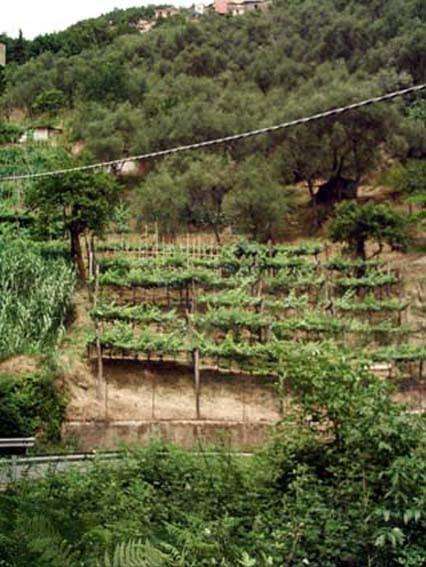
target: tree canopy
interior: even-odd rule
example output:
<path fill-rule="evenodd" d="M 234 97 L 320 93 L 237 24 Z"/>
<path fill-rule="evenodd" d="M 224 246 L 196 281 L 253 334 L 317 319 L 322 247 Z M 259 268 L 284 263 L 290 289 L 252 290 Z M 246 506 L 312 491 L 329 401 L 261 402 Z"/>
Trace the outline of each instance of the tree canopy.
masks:
<path fill-rule="evenodd" d="M 366 259 L 366 243 L 370 241 L 378 244 L 380 252 L 384 244 L 389 244 L 393 249 L 404 248 L 408 242 L 408 219 L 387 205 L 370 203 L 362 205 L 352 202 L 344 202 L 338 207 L 329 229 L 330 236 L 333 241 L 347 243 L 350 250 L 364 260 Z"/>
<path fill-rule="evenodd" d="M 85 172 L 74 172 L 62 177 L 52 177 L 42 178 L 29 189 L 26 194 L 26 205 L 38 214 L 38 223 L 47 225 L 61 222 L 65 231 L 69 234 L 71 247 L 71 256 L 76 265 L 80 278 L 85 280 L 85 267 L 82 255 L 80 236 L 88 231 L 94 234 L 100 235 L 106 227 L 119 200 L 119 187 L 115 180 L 108 174 L 101 172 L 97 173 Z"/>

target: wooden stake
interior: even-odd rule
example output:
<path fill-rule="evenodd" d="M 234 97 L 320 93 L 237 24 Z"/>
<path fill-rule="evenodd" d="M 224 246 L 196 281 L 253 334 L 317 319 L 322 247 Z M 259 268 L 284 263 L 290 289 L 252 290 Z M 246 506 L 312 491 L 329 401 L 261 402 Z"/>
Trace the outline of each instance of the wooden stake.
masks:
<path fill-rule="evenodd" d="M 158 255 L 159 243 L 159 237 L 158 226 L 158 222 L 156 222 L 155 225 L 155 238 L 156 256 Z"/>
<path fill-rule="evenodd" d="M 87 285 L 89 300 L 93 308 L 94 304 L 94 294 L 93 290 L 94 270 L 94 257 L 93 250 L 91 244 L 86 242 L 88 249 L 88 268 L 89 272 L 88 277 L 88 285 Z"/>
<path fill-rule="evenodd" d="M 106 405 L 106 391 L 104 378 L 103 367 L 102 347 L 100 339 L 99 327 L 99 323 L 96 317 L 94 321 L 95 327 L 96 344 L 97 360 L 97 370 L 98 368 L 97 377 L 97 382 L 96 387 L 98 400 L 103 400 L 105 407 L 105 415 L 107 410 Z M 95 273 L 95 282 L 93 300 L 93 306 L 95 310 L 97 304 L 99 289 L 99 266 L 96 266 Z"/>
<path fill-rule="evenodd" d="M 195 391 L 196 411 L 196 418 L 199 419 L 201 418 L 201 412 L 200 403 L 201 389 L 200 366 L 200 355 L 199 348 L 195 347 L 192 353 L 194 372 L 194 387 Z M 193 283 L 192 287 L 193 289 L 191 305 L 191 310 L 186 309 L 186 314 L 188 329 L 188 333 L 192 340 L 194 336 L 194 330 L 192 321 L 191 316 L 195 311 L 196 307 L 195 296 L 195 287 Z M 187 292 L 189 287 L 187 286 Z"/>
<path fill-rule="evenodd" d="M 194 351 L 193 359 L 194 357 L 194 379 L 195 385 L 196 407 L 196 414 L 197 420 L 201 418 L 200 400 L 201 392 L 200 369 L 200 361 L 199 350 L 197 347 Z"/>

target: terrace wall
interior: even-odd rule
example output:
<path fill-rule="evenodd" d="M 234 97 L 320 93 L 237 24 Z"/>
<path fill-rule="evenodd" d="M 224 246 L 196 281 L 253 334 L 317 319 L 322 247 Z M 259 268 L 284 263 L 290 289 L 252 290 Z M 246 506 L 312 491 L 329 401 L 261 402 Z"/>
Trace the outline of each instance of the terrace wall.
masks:
<path fill-rule="evenodd" d="M 64 435 L 77 441 L 78 449 L 83 451 L 117 449 L 122 443 L 143 445 L 155 438 L 175 443 L 188 449 L 200 445 L 221 445 L 240 450 L 250 450 L 261 447 L 266 441 L 272 426 L 286 413 L 286 404 L 280 404 L 273 382 L 267 378 L 235 374 L 224 374 L 212 371 L 201 371 L 200 419 L 197 419 L 196 398 L 192 369 L 183 365 L 174 363 L 115 360 L 104 360 L 104 368 L 107 396 L 106 405 L 84 404 L 81 398 L 75 400 L 74 407 L 64 427 Z M 408 411 L 426 412 L 426 384 L 424 375 L 418 375 L 418 365 L 407 366 L 405 380 L 398 379 L 394 399 L 407 405 Z M 87 400 L 93 400 L 94 389 L 93 385 L 87 390 Z M 381 379 L 390 379 L 387 370 Z"/>
<path fill-rule="evenodd" d="M 265 441 L 271 426 L 281 418 L 281 407 L 273 382 L 268 378 L 231 374 L 227 375 L 211 371 L 201 371 L 200 415 L 197 419 L 196 400 L 193 373 L 191 369 L 180 364 L 110 360 L 105 362 L 104 371 L 107 395 L 104 415 L 92 419 L 88 416 L 74 416 L 65 424 L 64 433 L 77 439 L 80 450 L 103 449 L 113 449 L 123 443 L 146 444 L 153 438 L 160 438 L 190 448 L 200 443 L 216 445 L 222 443 L 237 449 L 250 449 L 260 446 Z"/>

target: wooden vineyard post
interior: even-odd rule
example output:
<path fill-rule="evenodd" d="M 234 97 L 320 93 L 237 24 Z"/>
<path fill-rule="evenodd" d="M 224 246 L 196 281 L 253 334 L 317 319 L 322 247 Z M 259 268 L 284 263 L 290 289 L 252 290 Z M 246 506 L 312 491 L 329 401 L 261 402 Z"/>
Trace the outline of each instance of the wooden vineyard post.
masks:
<path fill-rule="evenodd" d="M 91 258 L 92 260 L 91 255 L 93 258 L 93 253 L 91 245 L 89 241 L 88 242 L 87 234 L 84 234 L 84 238 L 85 244 L 86 254 L 89 272 L 88 274 L 90 279 L 92 272 L 90 268 Z M 90 294 L 90 284 L 88 287 Z M 89 298 L 90 300 L 90 295 Z"/>
<path fill-rule="evenodd" d="M 91 242 L 86 240 L 87 251 L 88 259 L 88 276 L 89 276 L 87 288 L 88 290 L 89 300 L 93 307 L 94 304 L 93 293 L 94 270 L 94 253 L 92 247 Z"/>
<path fill-rule="evenodd" d="M 329 311 L 334 317 L 336 312 L 334 302 L 335 296 L 333 283 L 333 279 L 330 277 L 329 272 L 325 269 L 320 268 L 319 274 L 324 273 L 324 292 L 325 312 Z"/>
<path fill-rule="evenodd" d="M 263 279 L 264 278 L 260 277 L 258 285 L 258 299 L 260 300 L 259 313 L 261 315 L 263 314 L 264 308 L 264 304 L 262 296 L 263 290 Z M 263 338 L 264 340 L 263 332 L 263 328 L 264 327 L 260 326 L 259 331 L 259 340 L 262 344 Z"/>
<path fill-rule="evenodd" d="M 105 418 L 107 413 L 106 386 L 104 378 L 103 365 L 102 348 L 99 329 L 99 323 L 96 316 L 94 320 L 95 328 L 96 354 L 97 354 L 97 372 L 96 393 L 98 400 L 103 401 L 105 410 Z M 96 264 L 95 271 L 95 280 L 93 300 L 93 306 L 96 310 L 99 291 L 99 266 Z"/>
<path fill-rule="evenodd" d="M 200 402 L 201 394 L 201 387 L 200 364 L 200 352 L 198 346 L 195 346 L 192 352 L 194 373 L 194 384 L 195 394 L 196 412 L 196 416 L 197 420 L 201 419 L 201 406 Z M 191 314 L 195 312 L 196 307 L 195 298 L 195 294 L 194 283 L 193 285 L 193 298 L 191 304 L 191 309 L 186 311 L 187 315 L 189 337 L 190 336 L 192 340 L 194 337 L 194 331 L 191 318 Z"/>
<path fill-rule="evenodd" d="M 185 288 L 185 294 L 186 308 L 188 311 L 189 307 L 189 285 L 190 284 L 186 283 Z"/>
<path fill-rule="evenodd" d="M 403 279 L 399 273 L 400 281 L 400 283 L 398 291 L 398 296 L 400 303 L 403 303 L 404 299 L 404 284 Z M 403 311 L 404 313 L 405 318 L 406 316 L 406 322 L 408 322 L 408 316 L 407 318 L 408 312 L 407 314 L 406 308 L 402 310 L 401 311 L 401 307 L 398 312 L 398 317 L 399 325 L 402 326 L 403 322 Z"/>
<path fill-rule="evenodd" d="M 194 360 L 194 377 L 195 385 L 196 407 L 196 415 L 198 421 L 201 418 L 200 401 L 201 388 L 200 375 L 200 361 L 199 348 L 195 348 L 193 356 Z"/>
<path fill-rule="evenodd" d="M 158 222 L 156 222 L 155 225 L 155 256 L 158 256 L 159 248 L 159 235 Z"/>

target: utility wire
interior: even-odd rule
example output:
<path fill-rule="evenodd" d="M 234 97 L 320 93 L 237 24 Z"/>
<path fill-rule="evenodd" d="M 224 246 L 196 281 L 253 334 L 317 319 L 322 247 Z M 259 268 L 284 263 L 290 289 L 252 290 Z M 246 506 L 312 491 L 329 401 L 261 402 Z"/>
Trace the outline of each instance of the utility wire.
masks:
<path fill-rule="evenodd" d="M 30 173 L 19 175 L 14 175 L 0 176 L 0 182 L 7 181 L 13 181 L 33 179 L 62 175 L 82 171 L 96 170 L 109 167 L 122 165 L 127 162 L 147 160 L 197 149 L 209 147 L 229 142 L 241 140 L 264 134 L 286 129 L 295 126 L 312 122 L 329 117 L 333 117 L 347 112 L 373 104 L 394 99 L 411 93 L 418 92 L 426 88 L 426 84 L 421 84 L 407 88 L 364 100 L 345 106 L 336 108 L 323 112 L 275 125 L 241 133 L 204 141 L 175 147 L 158 151 L 82 166 L 36 173 Z"/>

